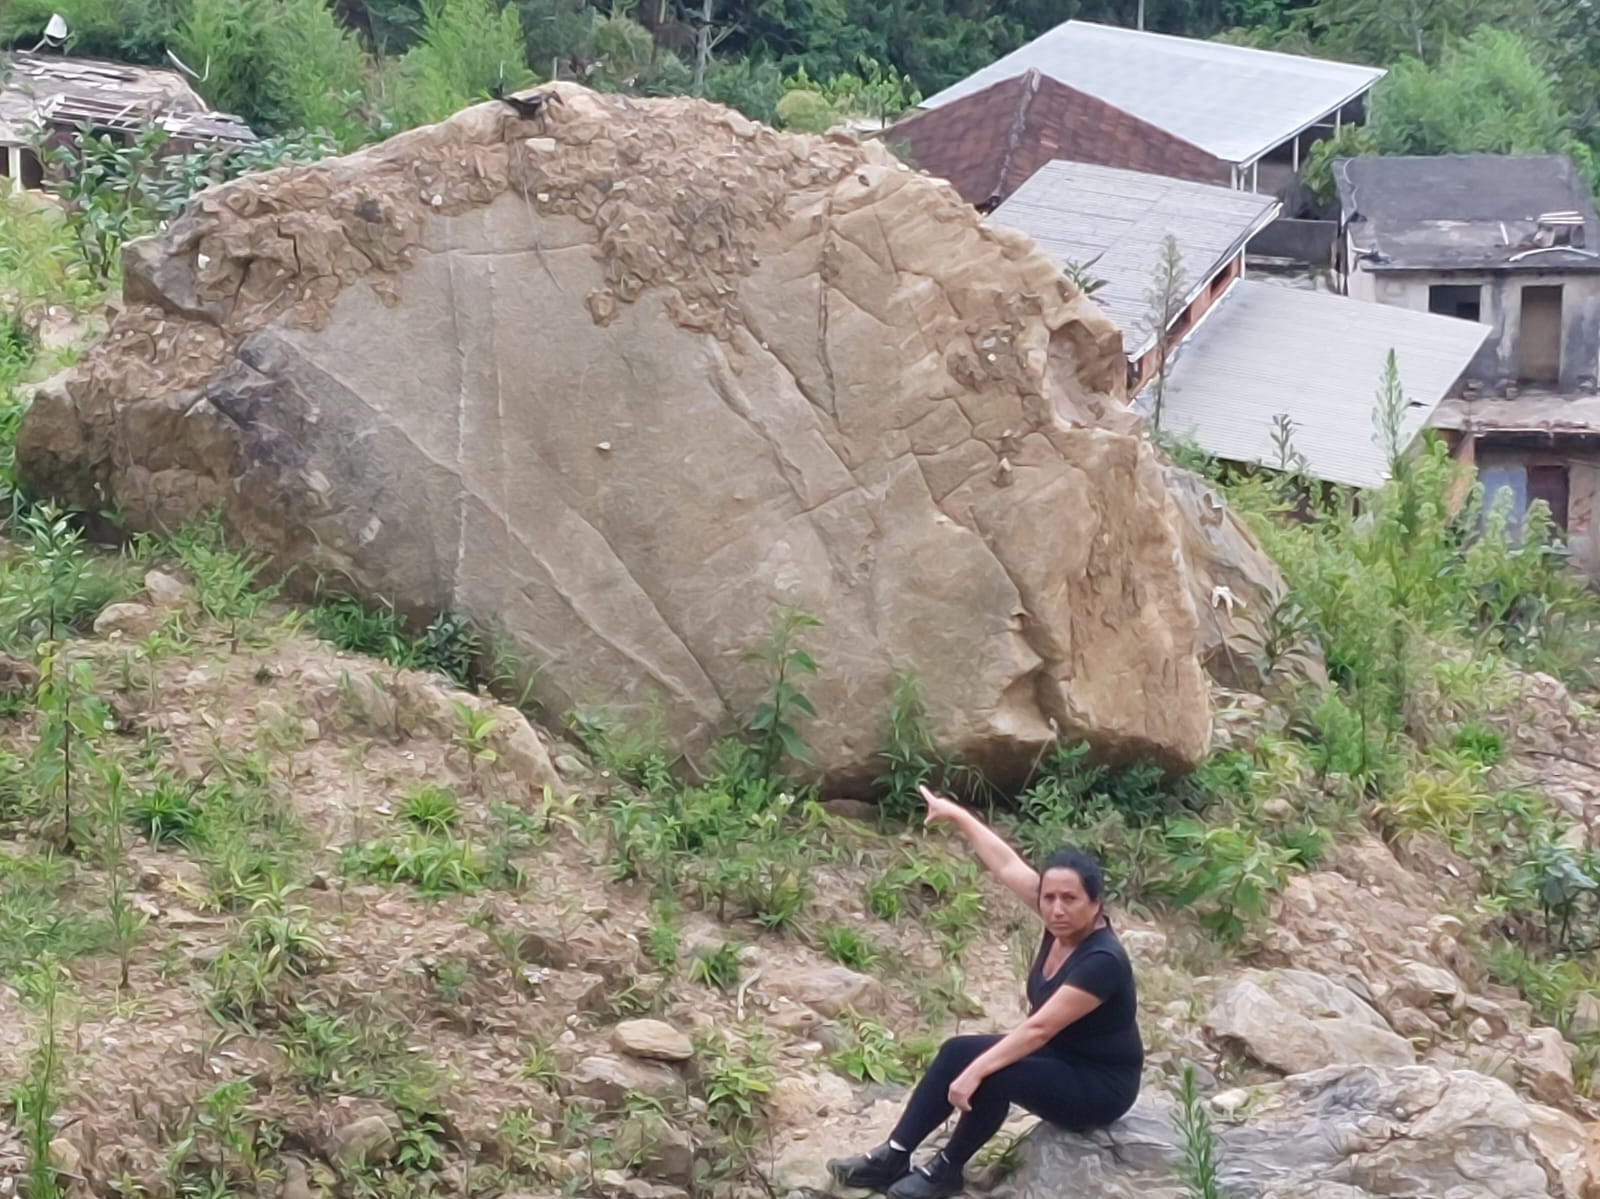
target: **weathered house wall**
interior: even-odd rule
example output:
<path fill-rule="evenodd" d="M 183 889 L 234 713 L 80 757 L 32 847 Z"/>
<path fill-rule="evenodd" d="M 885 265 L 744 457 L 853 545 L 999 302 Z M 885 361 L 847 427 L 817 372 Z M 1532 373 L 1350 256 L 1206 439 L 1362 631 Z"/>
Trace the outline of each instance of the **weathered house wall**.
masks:
<path fill-rule="evenodd" d="M 1541 497 L 1550 505 L 1552 518 L 1565 531 L 1571 563 L 1594 583 L 1600 585 L 1600 528 L 1596 522 L 1596 509 L 1600 504 L 1600 445 L 1593 436 L 1526 436 L 1482 434 L 1466 435 L 1457 459 L 1475 467 L 1483 489 L 1486 508 L 1495 502 L 1497 491 L 1510 492 L 1510 518 L 1518 523 L 1532 501 Z"/>
<path fill-rule="evenodd" d="M 1547 384 L 1569 394 L 1585 390 L 1584 380 L 1593 381 L 1600 372 L 1600 272 L 1559 272 L 1531 270 L 1480 272 L 1373 271 L 1362 265 L 1346 277 L 1350 297 L 1428 312 L 1431 287 L 1438 285 L 1480 287 L 1480 322 L 1490 325 L 1493 331 L 1465 375 L 1492 388 L 1524 376 L 1519 367 L 1523 289 L 1536 286 L 1561 288 L 1560 376 Z"/>

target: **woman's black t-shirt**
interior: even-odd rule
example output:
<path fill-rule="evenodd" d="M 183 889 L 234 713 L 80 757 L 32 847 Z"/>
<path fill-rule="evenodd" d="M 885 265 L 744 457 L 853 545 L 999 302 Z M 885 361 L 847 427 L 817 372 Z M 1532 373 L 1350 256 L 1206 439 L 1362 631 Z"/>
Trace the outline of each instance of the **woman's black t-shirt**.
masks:
<path fill-rule="evenodd" d="M 1123 946 L 1108 925 L 1096 929 L 1075 947 L 1052 977 L 1046 978 L 1043 973 L 1044 962 L 1053 939 L 1046 931 L 1026 982 L 1030 1014 L 1040 1008 L 1063 984 L 1076 987 L 1102 1001 L 1097 1007 L 1061 1030 L 1046 1044 L 1049 1051 L 1104 1065 L 1127 1067 L 1137 1071 L 1143 1067 L 1143 1047 L 1137 1024 L 1137 999 L 1133 970 Z"/>

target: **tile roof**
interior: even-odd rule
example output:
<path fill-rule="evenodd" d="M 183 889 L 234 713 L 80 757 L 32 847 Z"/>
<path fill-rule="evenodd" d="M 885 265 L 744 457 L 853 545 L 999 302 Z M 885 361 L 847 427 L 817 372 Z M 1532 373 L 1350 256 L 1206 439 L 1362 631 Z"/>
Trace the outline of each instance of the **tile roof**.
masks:
<path fill-rule="evenodd" d="M 1056 160 L 1043 166 L 990 215 L 989 221 L 1030 235 L 1058 263 L 1090 264 L 1086 273 L 1105 282 L 1093 297 L 1123 334 L 1123 343 L 1130 357 L 1139 356 L 1154 338 L 1144 326 L 1153 273 L 1161 258 L 1166 235 L 1174 235 L 1183 258 L 1188 295 L 1197 294 L 1242 249 L 1247 240 L 1275 217 L 1282 206 L 1275 197 L 1115 168 Z"/>
<path fill-rule="evenodd" d="M 1333 169 L 1344 217 L 1355 250 L 1372 256 L 1364 264 L 1375 270 L 1512 269 L 1523 263 L 1534 269 L 1600 270 L 1600 226 L 1587 186 L 1566 156 L 1520 156 L 1478 155 L 1368 157 L 1336 160 Z M 1539 244 L 1539 216 L 1564 212 L 1573 214 L 1582 227 L 1582 249 Z"/>
<path fill-rule="evenodd" d="M 883 134 L 885 141 L 903 151 L 915 166 L 951 182 L 966 201 L 984 209 L 1005 198 L 1048 161 L 1061 158 L 1208 181 L 1227 182 L 1230 169 L 1210 154 L 1089 95 L 1030 70 L 936 108 L 922 111 L 897 123 Z"/>
<path fill-rule="evenodd" d="M 1382 69 L 1070 20 L 922 102 L 932 110 L 1031 69 L 1095 97 L 1208 152 L 1226 163 L 1246 165 L 1364 93 L 1385 73 Z"/>
<path fill-rule="evenodd" d="M 1377 486 L 1387 477 L 1387 461 L 1374 424 L 1375 397 L 1388 352 L 1393 348 L 1408 407 L 1402 431 L 1409 443 L 1453 387 L 1491 330 L 1483 324 L 1246 279 L 1235 283 L 1185 342 L 1168 371 L 1161 426 L 1176 435 L 1190 434 L 1205 451 L 1227 461 L 1277 465 L 1273 418 L 1285 413 L 1294 424 L 1293 447 L 1306 458 L 1312 477 L 1358 487 Z M 1142 409 L 1150 406 L 1150 389 L 1139 398 Z"/>

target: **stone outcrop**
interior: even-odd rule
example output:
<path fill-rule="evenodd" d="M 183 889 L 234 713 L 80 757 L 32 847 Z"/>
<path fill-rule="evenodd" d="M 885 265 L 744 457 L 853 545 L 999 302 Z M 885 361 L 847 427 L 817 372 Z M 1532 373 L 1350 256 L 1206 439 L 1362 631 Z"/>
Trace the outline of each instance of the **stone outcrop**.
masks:
<path fill-rule="evenodd" d="M 1505 1084 L 1474 1072 L 1417 1067 L 1331 1067 L 1260 1089 L 1244 1123 L 1217 1125 L 1218 1189 L 1234 1199 L 1393 1199 L 1446 1195 L 1454 1199 L 1588 1199 L 1593 1194 L 1588 1165 L 1594 1151 L 1578 1122 L 1557 1112 L 1527 1105 Z M 1004 1199 L 1052 1199 L 1064 1195 L 1094 1195 L 1103 1199 L 1182 1199 L 1191 1193 L 1180 1178 L 1181 1143 L 1170 1101 L 1148 1096 L 1113 1130 L 1084 1136 L 1042 1126 L 1023 1141 L 1017 1173 L 994 1193 Z"/>
<path fill-rule="evenodd" d="M 330 577 L 419 618 L 449 608 L 501 633 L 532 669 L 535 697 L 554 713 L 593 703 L 636 716 L 658 709 L 666 735 L 693 749 L 759 702 L 765 669 L 748 658 L 786 604 L 823 620 L 807 643 L 822 671 L 806 688 L 820 714 L 804 728 L 819 768 L 842 781 L 871 775 L 894 673 L 914 668 L 942 744 L 1002 778 L 1019 775 L 1057 733 L 1089 740 L 1102 755 L 1190 766 L 1206 752 L 1209 707 L 1202 663 L 1239 640 L 1232 622 L 1197 622 L 1196 598 L 1215 611 L 1221 584 L 1251 613 L 1271 603 L 1239 591 L 1272 584 L 1271 569 L 1243 528 L 1177 489 L 1124 405 L 1116 331 L 1026 238 L 986 227 L 946 186 L 908 170 L 880 146 L 777 133 L 698 100 L 642 101 L 555 84 L 532 120 L 490 103 L 347 157 L 251 177 L 203 192 L 165 232 L 126 248 L 124 303 L 103 339 L 70 374 L 40 388 L 19 439 L 19 468 L 29 488 L 98 512 L 114 505 L 130 528 L 168 527 L 219 506 L 228 527 L 302 587 Z"/>

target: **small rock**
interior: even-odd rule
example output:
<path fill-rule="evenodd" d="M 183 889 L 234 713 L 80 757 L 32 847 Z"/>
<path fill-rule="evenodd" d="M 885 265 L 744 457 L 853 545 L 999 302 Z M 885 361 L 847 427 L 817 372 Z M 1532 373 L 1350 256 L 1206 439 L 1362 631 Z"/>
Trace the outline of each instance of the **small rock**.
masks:
<path fill-rule="evenodd" d="M 1157 929 L 1129 929 L 1119 933 L 1118 937 L 1128 955 L 1136 965 L 1149 966 L 1159 963 L 1165 955 L 1168 945 L 1167 937 Z"/>
<path fill-rule="evenodd" d="M 300 722 L 301 739 L 308 744 L 321 740 L 321 729 L 317 721 L 311 717 L 303 717 Z"/>
<path fill-rule="evenodd" d="M 618 1133 L 614 1146 L 627 1158 L 639 1163 L 640 1171 L 660 1181 L 687 1184 L 692 1182 L 695 1162 L 694 1141 L 689 1134 L 675 1125 L 660 1119 L 642 1119 L 636 1118 L 624 1124 Z"/>
<path fill-rule="evenodd" d="M 1582 992 L 1577 997 L 1569 1023 L 1569 1031 L 1574 1037 L 1600 1035 L 1600 999 L 1590 992 Z"/>
<path fill-rule="evenodd" d="M 599 1100 L 616 1109 L 624 1106 L 629 1092 L 638 1092 L 659 1100 L 680 1098 L 685 1090 L 684 1082 L 674 1069 L 664 1064 L 633 1059 L 620 1059 L 604 1055 L 594 1055 L 583 1059 L 574 1066 L 569 1077 L 575 1094 Z"/>
<path fill-rule="evenodd" d="M 582 759 L 574 754 L 557 754 L 551 761 L 551 765 L 556 768 L 556 773 L 565 779 L 584 779 L 593 777 L 594 773 Z"/>
<path fill-rule="evenodd" d="M 1475 1043 L 1484 1044 L 1493 1039 L 1495 1033 L 1487 1020 L 1480 1016 L 1472 1019 L 1468 1025 L 1467 1030 L 1468 1038 Z"/>
<path fill-rule="evenodd" d="M 1282 796 L 1268 799 L 1262 806 L 1262 813 L 1269 819 L 1276 821 L 1287 821 L 1293 818 L 1295 814 L 1295 809 L 1291 802 Z"/>
<path fill-rule="evenodd" d="M 762 982 L 762 989 L 770 994 L 784 996 L 812 1008 L 825 1017 L 837 1017 L 846 1007 L 867 1011 L 882 997 L 882 988 L 876 980 L 840 965 L 822 966 L 769 964 L 767 975 Z"/>
<path fill-rule="evenodd" d="M 0 654 L 0 695 L 16 698 L 34 696 L 40 680 L 39 669 L 31 663 L 17 659 L 5 654 Z"/>
<path fill-rule="evenodd" d="M 151 614 L 151 610 L 143 604 L 130 603 L 113 603 L 104 608 L 94 620 L 93 629 L 96 635 L 106 636 L 116 633 L 133 633 L 140 630 Z"/>
<path fill-rule="evenodd" d="M 187 602 L 190 593 L 188 588 L 183 582 L 171 575 L 159 570 L 150 570 L 144 577 L 143 583 L 146 594 L 155 605 L 161 607 L 179 606 Z"/>
<path fill-rule="evenodd" d="M 1409 1040 L 1422 1039 L 1431 1042 L 1438 1032 L 1436 1025 L 1428 1016 L 1414 1007 L 1400 1006 L 1388 1013 L 1388 1020 L 1395 1032 Z"/>
<path fill-rule="evenodd" d="M 620 1022 L 612 1031 L 613 1048 L 637 1058 L 672 1062 L 685 1061 L 693 1056 L 693 1047 L 689 1037 L 663 1021 L 650 1019 L 637 1019 Z"/>
<path fill-rule="evenodd" d="M 1570 1101 L 1573 1094 L 1573 1079 L 1569 1046 L 1557 1029 L 1545 1027 L 1531 1030 L 1524 1039 L 1524 1052 L 1517 1057 L 1517 1065 L 1525 1083 L 1535 1098 L 1557 1105 Z"/>
<path fill-rule="evenodd" d="M 57 1137 L 49 1142 L 48 1149 L 49 1162 L 56 1171 L 76 1177 L 82 1177 L 82 1155 L 75 1143 L 64 1137 Z"/>
<path fill-rule="evenodd" d="M 1234 1088 L 1220 1093 L 1212 1097 L 1211 1104 L 1217 1110 L 1225 1114 L 1231 1114 L 1243 1107 L 1249 1102 L 1249 1092 L 1240 1088 Z"/>
<path fill-rule="evenodd" d="M 391 1117 L 380 1115 L 371 1115 L 356 1120 L 335 1130 L 332 1135 L 330 1145 L 330 1157 L 340 1165 L 349 1166 L 387 1161 L 394 1150 L 397 1130 L 395 1126 L 397 1122 Z"/>
<path fill-rule="evenodd" d="M 835 1113 L 848 1112 L 854 1100 L 854 1093 L 848 1082 L 834 1073 L 787 1075 L 774 1084 L 766 1106 L 776 1126 L 804 1126 Z"/>
<path fill-rule="evenodd" d="M 825 812 L 834 817 L 866 824 L 877 825 L 880 813 L 877 805 L 857 799 L 849 798 L 840 798 L 825 801 L 820 805 Z"/>
<path fill-rule="evenodd" d="M 1459 981 L 1450 971 L 1415 960 L 1402 963 L 1394 990 L 1396 996 L 1402 996 L 1410 1005 L 1424 1010 L 1436 1004 L 1454 1009 L 1459 1008 L 1465 997 Z"/>

